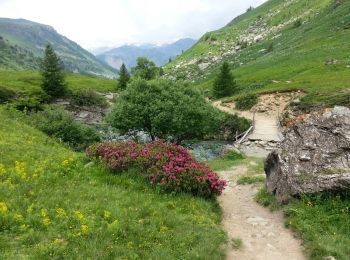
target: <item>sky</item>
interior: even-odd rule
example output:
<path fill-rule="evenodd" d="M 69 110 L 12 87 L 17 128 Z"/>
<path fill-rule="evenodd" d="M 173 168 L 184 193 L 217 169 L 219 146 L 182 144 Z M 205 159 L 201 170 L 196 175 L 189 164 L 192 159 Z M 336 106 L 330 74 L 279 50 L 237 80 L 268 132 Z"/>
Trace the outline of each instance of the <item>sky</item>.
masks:
<path fill-rule="evenodd" d="M 0 17 L 15 18 L 21 18 L 53 26 L 58 32 L 88 49 L 92 49 L 100 47 L 114 47 L 126 44 L 141 44 L 146 43 L 159 44 L 168 43 L 187 37 L 198 39 L 206 32 L 221 28 L 238 15 L 244 12 L 250 6 L 256 7 L 267 0 L 0 0 Z"/>

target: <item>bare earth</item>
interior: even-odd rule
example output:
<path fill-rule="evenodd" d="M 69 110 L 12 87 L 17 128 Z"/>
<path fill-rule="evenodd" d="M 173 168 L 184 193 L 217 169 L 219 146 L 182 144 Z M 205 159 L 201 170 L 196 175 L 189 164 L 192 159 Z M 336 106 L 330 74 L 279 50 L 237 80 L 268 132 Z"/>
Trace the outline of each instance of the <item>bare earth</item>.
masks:
<path fill-rule="evenodd" d="M 219 201 L 223 210 L 223 224 L 225 229 L 228 233 L 230 238 L 238 238 L 242 240 L 243 244 L 242 248 L 237 250 L 230 248 L 226 258 L 230 260 L 300 260 L 306 259 L 303 254 L 302 242 L 293 236 L 292 232 L 285 228 L 283 224 L 283 217 L 281 212 L 272 212 L 268 209 L 261 206 L 254 201 L 254 197 L 259 189 L 259 185 L 237 185 L 236 181 L 241 175 L 245 175 L 247 171 L 246 166 L 237 166 L 228 171 L 219 172 L 220 176 L 230 182 L 222 196 L 220 196 Z"/>

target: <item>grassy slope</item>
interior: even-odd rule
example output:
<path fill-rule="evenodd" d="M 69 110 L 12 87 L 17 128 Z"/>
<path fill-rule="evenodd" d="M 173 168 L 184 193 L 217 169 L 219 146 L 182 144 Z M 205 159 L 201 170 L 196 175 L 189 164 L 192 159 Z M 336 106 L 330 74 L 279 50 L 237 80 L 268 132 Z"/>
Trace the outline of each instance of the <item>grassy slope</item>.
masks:
<path fill-rule="evenodd" d="M 350 78 L 350 68 L 346 68 L 350 63 L 350 35 L 349 31 L 350 21 L 350 1 L 339 1 L 343 4 L 334 10 L 331 0 L 311 1 L 297 0 L 287 7 L 283 8 L 285 1 L 277 0 L 271 0 L 260 7 L 243 15 L 227 26 L 220 30 L 210 33 L 210 37 L 214 37 L 219 44 L 215 47 L 204 40 L 208 37 L 203 37 L 199 44 L 195 46 L 168 66 L 167 69 L 171 71 L 174 67 L 182 62 L 187 62 L 195 58 L 210 56 L 208 52 L 214 57 L 223 45 L 237 41 L 237 36 L 261 16 L 269 28 L 283 22 L 287 22 L 296 17 L 301 17 L 303 24 L 295 29 L 292 22 L 280 30 L 270 35 L 261 42 L 255 44 L 232 55 L 225 59 L 231 63 L 234 69 L 233 71 L 243 91 L 250 91 L 261 92 L 292 89 L 303 89 L 311 94 L 304 103 L 323 103 L 328 104 L 337 103 L 350 104 L 349 82 Z M 213 78 L 217 72 L 220 63 L 204 71 L 205 77 L 196 77 L 198 87 L 206 89 L 211 88 Z M 337 65 L 324 65 L 329 58 L 339 60 Z M 266 50 L 271 43 L 274 47 L 272 52 L 261 52 L 262 48 Z M 251 89 L 252 84 L 259 84 L 263 87 L 256 89 Z M 279 13 L 269 16 L 268 13 L 274 13 L 277 9 Z M 282 35 L 275 39 L 272 37 L 280 34 Z M 305 14 L 307 10 L 312 10 L 309 14 Z M 272 83 L 273 79 L 281 83 Z"/>
<path fill-rule="evenodd" d="M 258 193 L 256 201 L 265 206 L 269 206 L 273 210 L 282 208 L 286 216 L 286 226 L 298 233 L 304 241 L 306 250 L 311 260 L 322 260 L 326 257 L 332 256 L 339 260 L 348 260 L 350 255 L 350 250 L 349 246 L 350 242 L 350 203 L 349 192 L 341 194 L 332 194 L 326 193 L 318 195 L 308 196 L 304 196 L 299 200 L 295 200 L 288 204 L 283 206 L 278 205 L 274 197 L 267 193 L 265 188 Z"/>
<path fill-rule="evenodd" d="M 19 47 L 34 54 L 37 59 L 43 57 L 45 45 L 49 42 L 63 61 L 67 70 L 72 71 L 77 71 L 94 75 L 101 75 L 109 77 L 116 77 L 116 71 L 110 67 L 96 59 L 92 54 L 82 48 L 76 43 L 57 33 L 52 27 L 21 19 L 14 19 L 0 18 L 0 35 L 8 41 L 11 45 Z M 12 60 L 8 60 L 8 65 L 5 62 L 2 67 L 8 68 L 17 67 L 20 69 L 28 69 L 30 66 L 38 68 L 38 63 L 33 64 L 30 60 L 21 58 L 21 57 L 12 56 Z"/>
<path fill-rule="evenodd" d="M 39 72 L 29 71 L 18 71 L 0 70 L 0 87 L 6 88 L 20 93 L 25 93 L 29 94 L 37 92 L 40 88 L 40 83 L 41 81 Z M 73 91 L 84 90 L 89 90 L 89 89 L 104 93 L 107 92 L 115 92 L 116 90 L 117 83 L 115 80 L 111 80 L 103 78 L 93 76 L 76 74 L 68 74 L 67 77 L 68 88 Z"/>
<path fill-rule="evenodd" d="M 223 258 L 221 245 L 227 239 L 220 226 L 220 210 L 217 203 L 185 195 L 176 195 L 159 194 L 138 177 L 115 176 L 100 166 L 83 167 L 88 162 L 84 155 L 75 153 L 56 143 L 36 130 L 12 118 L 5 109 L 0 108 L 0 254 L 2 259 L 13 259 L 26 258 L 35 259 L 60 258 L 82 259 L 92 258 L 108 259 L 219 259 Z"/>
<path fill-rule="evenodd" d="M 13 45 L 8 41 L 0 36 L 0 69 L 4 68 L 17 70 L 18 69 L 34 69 L 38 68 L 38 61 L 34 54 L 26 49 L 20 47 L 15 45 Z"/>

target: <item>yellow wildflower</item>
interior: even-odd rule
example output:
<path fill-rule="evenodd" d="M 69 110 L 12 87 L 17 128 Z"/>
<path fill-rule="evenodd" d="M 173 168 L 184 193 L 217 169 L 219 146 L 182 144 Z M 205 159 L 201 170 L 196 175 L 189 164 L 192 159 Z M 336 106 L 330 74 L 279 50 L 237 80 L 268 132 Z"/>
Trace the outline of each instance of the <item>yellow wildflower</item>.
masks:
<path fill-rule="evenodd" d="M 84 220 L 85 216 L 84 218 L 83 212 L 82 214 L 80 211 L 75 211 L 74 213 L 74 217 L 78 220 L 80 221 Z"/>
<path fill-rule="evenodd" d="M 14 216 L 15 220 L 19 222 L 21 222 L 25 219 L 24 218 L 21 214 L 17 214 L 17 212 Z"/>
<path fill-rule="evenodd" d="M 108 211 L 104 211 L 104 215 L 103 216 L 105 220 L 109 220 L 111 217 L 111 213 Z"/>
<path fill-rule="evenodd" d="M 25 179 L 27 175 L 26 172 L 25 168 L 25 164 L 21 162 L 17 161 L 15 163 L 15 171 L 20 178 Z"/>
<path fill-rule="evenodd" d="M 6 172 L 5 168 L 3 164 L 0 164 L 0 176 L 5 174 Z"/>
<path fill-rule="evenodd" d="M 8 208 L 5 202 L 0 202 L 0 214 L 7 214 L 8 212 Z"/>
<path fill-rule="evenodd" d="M 67 167 L 69 164 L 69 160 L 65 160 L 62 162 L 62 166 Z"/>
<path fill-rule="evenodd" d="M 57 207 L 56 212 L 59 217 L 67 217 L 67 215 L 64 209 L 62 208 L 58 208 Z"/>
<path fill-rule="evenodd" d="M 47 226 L 51 224 L 51 220 L 48 218 L 46 217 L 41 220 L 43 221 L 41 221 L 44 226 Z"/>
<path fill-rule="evenodd" d="M 89 229 L 88 226 L 83 224 L 84 225 L 81 225 L 80 231 L 81 229 L 81 234 L 85 235 L 88 234 Z"/>
<path fill-rule="evenodd" d="M 169 229 L 165 226 L 161 226 L 160 229 L 160 233 L 166 233 L 168 230 Z"/>
<path fill-rule="evenodd" d="M 41 209 L 40 216 L 43 217 L 47 217 L 48 215 L 48 213 L 46 209 Z"/>

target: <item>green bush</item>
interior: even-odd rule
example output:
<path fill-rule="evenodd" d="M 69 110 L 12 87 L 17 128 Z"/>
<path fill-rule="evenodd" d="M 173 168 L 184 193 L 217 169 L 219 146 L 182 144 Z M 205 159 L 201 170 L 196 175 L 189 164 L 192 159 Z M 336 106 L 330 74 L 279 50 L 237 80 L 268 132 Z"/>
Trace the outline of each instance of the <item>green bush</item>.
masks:
<path fill-rule="evenodd" d="M 258 103 L 258 96 L 255 94 L 247 94 L 245 95 L 239 96 L 239 97 L 235 99 L 236 103 L 236 108 L 240 110 L 248 110 L 252 108 L 252 107 Z"/>
<path fill-rule="evenodd" d="M 302 25 L 302 21 L 303 20 L 299 19 L 295 21 L 293 25 L 294 28 L 297 28 L 301 26 Z"/>
<path fill-rule="evenodd" d="M 207 135 L 211 135 L 217 131 L 222 121 L 221 112 L 210 105 L 200 93 L 192 88 L 186 82 L 176 82 L 164 80 L 147 81 L 138 79 L 133 81 L 121 95 L 118 99 L 114 108 L 109 116 L 109 121 L 111 125 L 117 129 L 123 134 L 133 130 L 145 131 L 154 139 L 157 137 L 179 143 L 185 140 L 202 139 Z"/>
<path fill-rule="evenodd" d="M 72 102 L 74 105 L 81 106 L 93 106 L 106 107 L 109 105 L 108 104 L 104 97 L 98 94 L 94 91 L 90 90 L 84 90 L 76 92 L 72 95 Z"/>
<path fill-rule="evenodd" d="M 13 104 L 16 109 L 20 111 L 28 111 L 33 112 L 42 111 L 43 109 L 42 101 L 41 98 L 37 97 L 22 97 L 24 98 L 17 99 Z"/>
<path fill-rule="evenodd" d="M 7 102 L 15 98 L 16 97 L 16 93 L 15 92 L 4 87 L 0 86 L 0 104 L 3 103 Z"/>
<path fill-rule="evenodd" d="M 54 109 L 50 108 L 40 112 L 30 115 L 27 123 L 37 128 L 46 134 L 50 136 L 58 139 L 67 144 L 76 150 L 81 150 L 96 142 L 100 141 L 100 137 L 98 133 L 95 129 L 83 125 L 75 121 L 72 117 L 62 110 Z"/>
<path fill-rule="evenodd" d="M 220 135 L 219 139 L 232 140 L 236 139 L 235 138 L 237 133 L 239 134 L 245 131 L 250 127 L 251 123 L 248 119 L 234 115 L 227 114 L 225 113 L 220 126 Z"/>

